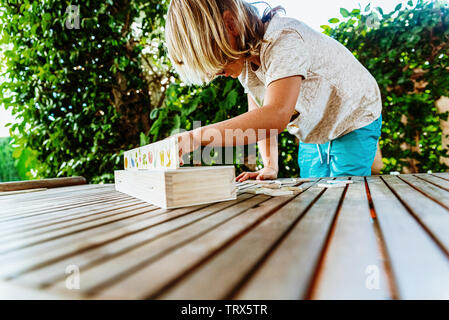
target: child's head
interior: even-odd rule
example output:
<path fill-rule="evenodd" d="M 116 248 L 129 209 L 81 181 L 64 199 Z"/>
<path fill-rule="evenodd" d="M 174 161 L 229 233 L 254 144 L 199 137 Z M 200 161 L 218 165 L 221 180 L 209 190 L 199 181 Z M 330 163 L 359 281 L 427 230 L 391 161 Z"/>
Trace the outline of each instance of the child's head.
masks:
<path fill-rule="evenodd" d="M 209 82 L 219 74 L 237 76 L 243 65 L 244 58 L 258 55 L 261 44 L 263 40 L 264 30 L 263 22 L 254 6 L 242 0 L 172 0 L 168 10 L 166 26 L 166 42 L 170 59 L 184 82 L 195 84 L 201 84 Z"/>

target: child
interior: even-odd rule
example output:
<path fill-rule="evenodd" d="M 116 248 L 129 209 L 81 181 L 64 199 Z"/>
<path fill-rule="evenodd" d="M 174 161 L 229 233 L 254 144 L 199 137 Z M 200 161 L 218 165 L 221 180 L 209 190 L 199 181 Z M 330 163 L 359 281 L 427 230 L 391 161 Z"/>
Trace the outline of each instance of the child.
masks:
<path fill-rule="evenodd" d="M 261 179 L 275 179 L 278 173 L 277 144 L 267 137 L 285 129 L 299 138 L 299 164 L 301 177 L 370 176 L 381 130 L 381 97 L 377 83 L 371 75 L 344 46 L 335 40 L 312 29 L 296 19 L 281 16 L 279 7 L 267 12 L 260 18 L 254 6 L 242 0 L 172 0 L 168 10 L 166 29 L 166 38 L 169 57 L 183 80 L 188 83 L 201 84 L 209 82 L 219 75 L 229 76 L 239 79 L 248 95 L 249 111 L 235 118 L 180 134 L 180 155 L 190 152 L 202 145 L 217 146 L 233 146 L 239 140 L 246 144 L 257 142 L 263 159 L 264 168 L 257 172 L 245 172 L 237 177 L 238 181 L 254 178 Z M 243 134 L 249 129 L 257 133 L 251 136 Z M 218 138 L 210 140 L 211 132 L 218 133 Z M 234 138 L 226 135 L 227 130 L 235 132 Z"/>

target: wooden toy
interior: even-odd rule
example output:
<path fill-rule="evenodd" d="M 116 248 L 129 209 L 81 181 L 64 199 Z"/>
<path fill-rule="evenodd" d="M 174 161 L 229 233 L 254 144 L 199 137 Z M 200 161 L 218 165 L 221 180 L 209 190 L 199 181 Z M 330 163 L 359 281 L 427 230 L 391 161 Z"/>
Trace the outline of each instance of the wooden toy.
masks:
<path fill-rule="evenodd" d="M 355 181 L 351 180 L 329 180 L 325 182 L 328 184 L 351 184 Z"/>
<path fill-rule="evenodd" d="M 169 209 L 173 208 L 196 205 L 228 200 L 236 199 L 235 170 L 234 166 L 209 166 L 205 167 L 190 167 L 175 169 L 130 170 L 123 170 L 115 171 L 115 184 L 116 190 L 163 208 Z"/>
<path fill-rule="evenodd" d="M 347 185 L 348 184 L 340 183 L 335 183 L 337 184 L 333 183 L 332 184 L 324 183 L 319 183 L 318 182 L 317 187 L 326 188 L 335 188 L 346 187 Z"/>
<path fill-rule="evenodd" d="M 152 169 L 178 169 L 180 160 L 178 152 L 178 139 L 175 137 L 171 137 L 161 141 L 124 152 L 124 169 L 127 170 Z"/>

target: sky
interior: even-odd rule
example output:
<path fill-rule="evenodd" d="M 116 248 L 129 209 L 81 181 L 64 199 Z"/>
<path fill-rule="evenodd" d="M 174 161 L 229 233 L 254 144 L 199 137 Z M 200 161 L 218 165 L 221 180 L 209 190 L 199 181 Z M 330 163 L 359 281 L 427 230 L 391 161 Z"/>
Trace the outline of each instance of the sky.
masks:
<path fill-rule="evenodd" d="M 361 8 L 365 8 L 368 3 L 371 3 L 371 7 L 381 7 L 384 11 L 386 13 L 394 9 L 395 6 L 399 3 L 407 3 L 407 0 L 313 0 L 265 0 L 273 7 L 280 5 L 285 8 L 288 16 L 296 18 L 304 22 L 315 29 L 321 31 L 320 25 L 327 24 L 329 19 L 335 17 L 340 18 L 340 8 L 345 8 L 351 11 L 353 8 L 358 8 L 360 3 Z M 3 106 L 0 106 L 0 137 L 9 136 L 9 130 L 4 126 L 9 122 L 15 122 L 9 111 L 4 110 Z"/>

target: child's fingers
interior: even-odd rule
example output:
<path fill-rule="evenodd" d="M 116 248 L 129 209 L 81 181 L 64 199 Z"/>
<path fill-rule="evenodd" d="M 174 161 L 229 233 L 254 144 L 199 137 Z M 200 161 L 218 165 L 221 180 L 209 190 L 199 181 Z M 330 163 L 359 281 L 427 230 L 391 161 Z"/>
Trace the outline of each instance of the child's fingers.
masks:
<path fill-rule="evenodd" d="M 242 177 L 244 177 L 242 176 L 246 173 L 244 172 L 240 174 L 236 177 L 235 181 L 236 180 L 237 181 Z"/>
<path fill-rule="evenodd" d="M 179 149 L 179 162 L 180 166 L 183 166 L 184 165 L 183 158 L 183 154 L 182 149 Z"/>
<path fill-rule="evenodd" d="M 242 182 L 249 179 L 250 176 L 248 172 L 244 172 L 246 173 L 243 173 L 243 176 L 237 181 Z"/>
<path fill-rule="evenodd" d="M 250 175 L 252 173 L 248 172 L 243 172 L 235 179 L 237 180 L 241 178 L 246 175 Z"/>

